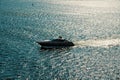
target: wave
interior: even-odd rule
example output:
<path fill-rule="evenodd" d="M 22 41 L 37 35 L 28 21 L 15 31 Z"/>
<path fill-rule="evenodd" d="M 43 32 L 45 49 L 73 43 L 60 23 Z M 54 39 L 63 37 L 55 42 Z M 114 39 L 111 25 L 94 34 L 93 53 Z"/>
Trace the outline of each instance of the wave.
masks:
<path fill-rule="evenodd" d="M 100 47 L 106 47 L 113 46 L 120 45 L 120 39 L 102 39 L 100 40 L 86 40 L 78 41 L 74 42 L 75 46 L 87 46 Z"/>

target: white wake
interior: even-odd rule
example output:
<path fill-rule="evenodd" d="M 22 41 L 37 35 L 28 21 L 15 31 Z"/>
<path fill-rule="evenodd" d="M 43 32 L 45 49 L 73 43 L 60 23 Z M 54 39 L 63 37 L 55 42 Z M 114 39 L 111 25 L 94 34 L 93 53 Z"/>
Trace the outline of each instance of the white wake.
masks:
<path fill-rule="evenodd" d="M 90 40 L 78 41 L 74 42 L 75 46 L 87 46 L 100 47 L 106 47 L 113 46 L 120 45 L 120 39 L 102 39 L 100 40 Z"/>

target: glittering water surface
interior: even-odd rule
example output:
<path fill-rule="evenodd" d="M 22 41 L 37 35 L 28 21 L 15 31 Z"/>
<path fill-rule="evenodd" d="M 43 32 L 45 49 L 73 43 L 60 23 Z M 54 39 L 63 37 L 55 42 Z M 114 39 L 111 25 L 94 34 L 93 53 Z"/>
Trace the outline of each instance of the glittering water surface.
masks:
<path fill-rule="evenodd" d="M 89 0 L 90 1 L 84 0 L 27 0 L 0 0 L 0 80 L 8 80 L 6 79 L 15 80 L 120 80 L 120 0 Z M 49 50 L 41 50 L 39 45 L 35 43 L 38 41 L 56 38 L 60 35 L 64 37 L 64 38 L 74 42 L 75 46 L 70 48 Z"/>

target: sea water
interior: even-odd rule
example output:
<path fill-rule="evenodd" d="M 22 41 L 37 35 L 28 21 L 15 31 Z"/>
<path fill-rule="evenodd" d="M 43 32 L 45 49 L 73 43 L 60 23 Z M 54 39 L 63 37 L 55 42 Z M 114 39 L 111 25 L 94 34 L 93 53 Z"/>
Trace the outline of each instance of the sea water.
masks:
<path fill-rule="evenodd" d="M 0 0 L 0 80 L 58 80 L 120 80 L 120 0 Z M 59 37 L 57 36 L 61 36 L 66 39 L 74 42 L 76 46 L 68 48 L 49 50 L 41 50 L 39 45 L 35 42 L 38 41 L 47 40 Z"/>

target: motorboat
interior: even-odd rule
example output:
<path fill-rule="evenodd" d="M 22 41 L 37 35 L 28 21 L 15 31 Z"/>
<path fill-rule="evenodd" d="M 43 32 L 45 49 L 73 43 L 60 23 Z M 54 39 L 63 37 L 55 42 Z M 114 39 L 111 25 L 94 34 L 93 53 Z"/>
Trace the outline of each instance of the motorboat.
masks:
<path fill-rule="evenodd" d="M 40 41 L 39 43 L 39 41 L 36 43 L 40 44 L 42 49 L 48 49 L 59 48 L 63 48 L 67 47 L 74 46 L 74 43 L 64 39 L 54 39 L 52 40 L 48 40 Z"/>

